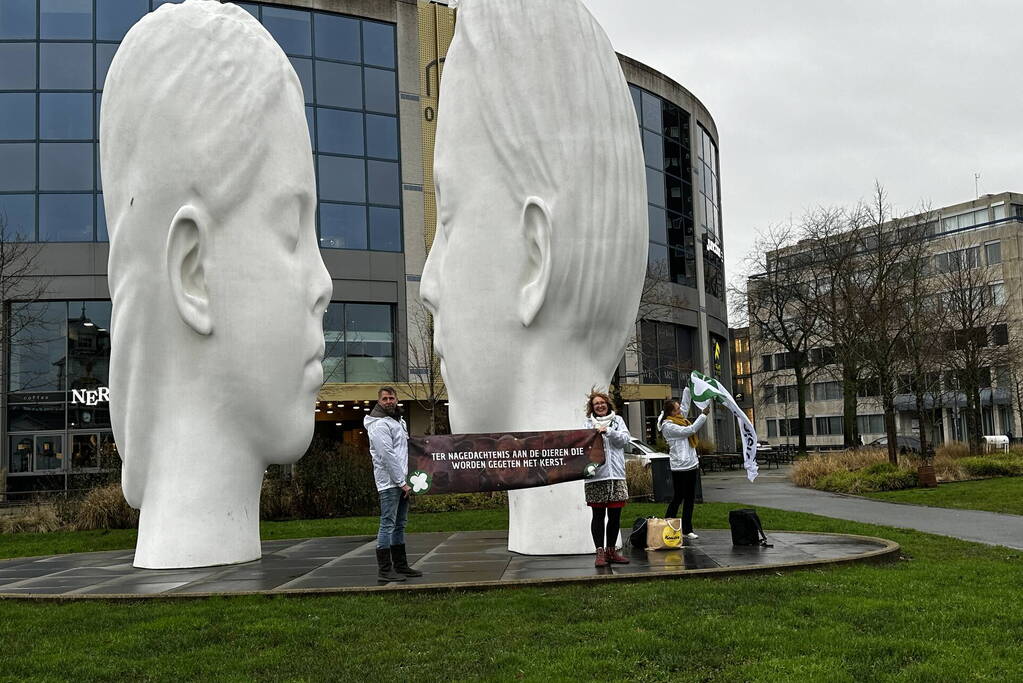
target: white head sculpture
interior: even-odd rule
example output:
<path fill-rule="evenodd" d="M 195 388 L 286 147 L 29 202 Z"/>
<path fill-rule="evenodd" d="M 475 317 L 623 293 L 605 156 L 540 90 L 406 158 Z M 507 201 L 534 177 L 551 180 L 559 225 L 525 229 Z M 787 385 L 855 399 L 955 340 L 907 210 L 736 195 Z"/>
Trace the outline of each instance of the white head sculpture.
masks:
<path fill-rule="evenodd" d="M 602 29 L 578 0 L 463 0 L 442 76 L 434 166 L 438 211 L 437 233 L 422 276 L 421 297 L 435 317 L 435 344 L 450 399 L 451 428 L 461 433 L 579 428 L 586 397 L 591 388 L 607 386 L 635 321 L 645 268 L 648 237 L 644 167 L 636 114 L 617 57 Z M 566 485 L 512 493 L 510 547 L 520 552 L 592 552 L 581 485 Z M 554 519 L 565 519 L 565 531 L 551 527 Z"/>
<path fill-rule="evenodd" d="M 110 244 L 108 271 L 113 310 L 110 373 L 112 427 L 123 459 L 122 486 L 128 503 L 142 510 L 135 565 L 155 569 L 245 562 L 260 557 L 259 500 L 262 477 L 267 464 L 297 461 L 311 440 L 316 396 L 322 382 L 323 314 L 331 296 L 331 280 L 320 258 L 315 231 L 315 180 L 301 86 L 291 64 L 266 30 L 243 9 L 209 0 L 187 0 L 147 15 L 128 32 L 107 73 L 101 116 L 101 160 Z"/>

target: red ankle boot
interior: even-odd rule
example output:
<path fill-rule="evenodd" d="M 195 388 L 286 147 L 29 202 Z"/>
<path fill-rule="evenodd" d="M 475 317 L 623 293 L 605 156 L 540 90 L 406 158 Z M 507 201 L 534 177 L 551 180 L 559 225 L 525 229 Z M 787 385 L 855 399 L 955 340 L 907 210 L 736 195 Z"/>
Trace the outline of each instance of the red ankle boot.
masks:
<path fill-rule="evenodd" d="M 608 566 L 608 562 L 605 553 L 605 548 L 597 548 L 596 551 L 595 567 L 604 567 Z"/>
<path fill-rule="evenodd" d="M 630 560 L 619 553 L 616 547 L 611 546 L 606 549 L 606 558 L 608 563 L 617 564 L 629 564 Z"/>

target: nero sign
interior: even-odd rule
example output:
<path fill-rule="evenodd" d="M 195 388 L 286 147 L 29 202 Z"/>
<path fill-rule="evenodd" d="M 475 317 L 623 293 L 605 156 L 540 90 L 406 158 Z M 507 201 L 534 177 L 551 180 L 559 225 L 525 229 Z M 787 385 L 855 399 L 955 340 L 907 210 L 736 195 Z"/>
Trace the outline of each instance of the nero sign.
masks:
<path fill-rule="evenodd" d="M 72 389 L 72 403 L 77 404 L 83 404 L 89 406 L 96 406 L 99 402 L 109 402 L 109 387 L 101 387 L 95 390 L 88 390 Z"/>
<path fill-rule="evenodd" d="M 594 429 L 539 432 L 520 432 L 501 434 L 477 434 L 413 437 L 409 439 L 408 484 L 416 494 L 464 493 L 529 488 L 588 478 L 604 463 L 603 439 Z"/>

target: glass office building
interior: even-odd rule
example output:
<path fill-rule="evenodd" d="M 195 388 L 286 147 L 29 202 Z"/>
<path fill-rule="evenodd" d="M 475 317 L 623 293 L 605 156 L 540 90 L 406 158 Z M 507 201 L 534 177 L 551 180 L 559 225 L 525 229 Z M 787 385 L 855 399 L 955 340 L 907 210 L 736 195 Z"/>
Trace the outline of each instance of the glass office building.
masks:
<path fill-rule="evenodd" d="M 45 295 L 26 301 L 10 294 L 3 311 L 10 335 L 4 353 L 1 465 L 10 497 L 40 490 L 74 489 L 77 475 L 101 470 L 117 462 L 106 403 L 110 305 L 106 274 L 108 244 L 98 152 L 99 122 L 105 75 L 120 42 L 135 21 L 169 0 L 1 0 L 0 9 L 0 205 L 5 241 L 26 243 L 36 254 L 36 271 L 28 278 L 45 287 Z M 418 282 L 432 232 L 432 143 L 439 65 L 449 43 L 454 12 L 442 5 L 399 0 L 288 0 L 276 3 L 237 2 L 268 29 L 288 56 L 302 83 L 317 177 L 317 230 L 322 257 L 333 279 L 334 296 L 325 319 L 325 385 L 317 415 L 318 431 L 357 439 L 362 417 L 381 383 L 408 385 L 409 303 L 418 298 Z M 668 384 L 677 389 L 682 366 L 702 367 L 712 335 L 727 336 L 723 305 L 705 295 L 707 277 L 720 262 L 721 231 L 716 130 L 708 112 L 687 90 L 648 67 L 623 57 L 621 61 L 635 101 L 647 166 L 651 259 L 693 307 L 665 320 L 646 320 L 640 327 L 645 352 L 622 361 L 622 381 L 640 386 Z"/>

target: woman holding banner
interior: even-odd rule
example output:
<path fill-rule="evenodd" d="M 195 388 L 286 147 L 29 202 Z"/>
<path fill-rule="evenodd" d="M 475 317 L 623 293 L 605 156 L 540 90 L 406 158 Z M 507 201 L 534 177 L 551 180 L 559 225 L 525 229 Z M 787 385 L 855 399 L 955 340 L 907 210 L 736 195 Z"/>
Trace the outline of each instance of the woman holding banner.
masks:
<path fill-rule="evenodd" d="M 592 509 L 591 533 L 596 550 L 595 567 L 604 567 L 610 563 L 625 564 L 631 562 L 617 551 L 617 542 L 620 531 L 621 512 L 629 497 L 625 479 L 624 448 L 630 443 L 631 435 L 621 417 L 614 412 L 614 404 L 608 394 L 594 390 L 589 396 L 586 409 L 587 421 L 585 427 L 594 429 L 603 435 L 605 462 L 585 484 L 586 503 Z"/>
<path fill-rule="evenodd" d="M 710 403 L 691 424 L 685 417 L 691 402 L 689 389 L 685 388 L 682 399 L 683 408 L 678 401 L 671 399 L 664 402 L 662 412 L 657 424 L 669 447 L 670 463 L 674 492 L 665 514 L 665 518 L 675 518 L 678 512 L 679 505 L 682 504 L 681 532 L 687 538 L 694 539 L 699 537 L 693 531 L 692 520 L 699 463 L 696 447 L 696 434 L 704 425 L 710 410 Z"/>

